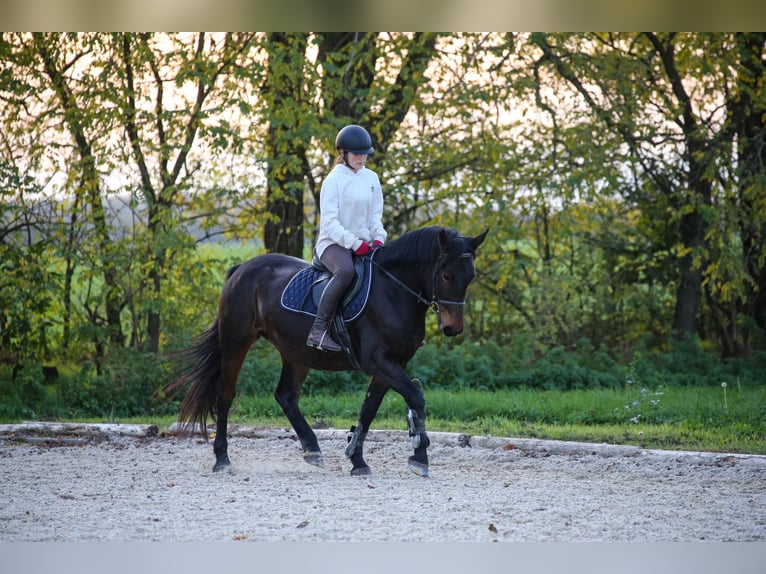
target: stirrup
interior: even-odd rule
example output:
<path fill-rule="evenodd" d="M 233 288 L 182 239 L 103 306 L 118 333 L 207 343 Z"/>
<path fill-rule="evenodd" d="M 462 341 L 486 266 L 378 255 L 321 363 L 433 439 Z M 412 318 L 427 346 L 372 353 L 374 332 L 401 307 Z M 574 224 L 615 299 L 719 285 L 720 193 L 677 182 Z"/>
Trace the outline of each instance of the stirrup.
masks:
<path fill-rule="evenodd" d="M 310 340 L 307 341 L 307 345 L 322 351 L 342 351 L 342 347 L 336 342 L 332 338 L 329 332 L 329 329 L 325 329 L 322 333 L 318 343 Z M 334 344 L 338 348 L 331 347 L 333 346 L 326 347 L 325 344 L 326 339 L 328 339 L 330 343 Z"/>

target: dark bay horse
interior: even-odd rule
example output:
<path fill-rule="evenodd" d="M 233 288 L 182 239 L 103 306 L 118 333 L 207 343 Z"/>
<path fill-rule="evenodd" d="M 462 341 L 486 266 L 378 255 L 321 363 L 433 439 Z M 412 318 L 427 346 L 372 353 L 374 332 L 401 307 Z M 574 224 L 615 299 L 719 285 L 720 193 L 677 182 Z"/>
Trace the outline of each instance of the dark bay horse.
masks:
<path fill-rule="evenodd" d="M 372 268 L 372 283 L 366 308 L 347 328 L 360 368 L 371 377 L 357 425 L 353 427 L 346 453 L 352 463 L 352 475 L 371 474 L 363 455 L 363 442 L 387 390 L 392 389 L 402 396 L 408 407 L 408 425 L 414 453 L 409 459 L 409 467 L 420 476 L 428 476 L 425 398 L 423 392 L 405 373 L 405 368 L 425 338 L 425 315 L 430 308 L 437 312 L 440 330 L 447 336 L 457 336 L 464 328 L 464 302 L 467 288 L 475 275 L 474 260 L 477 248 L 485 241 L 488 230 L 475 237 L 465 237 L 448 228 L 426 227 L 405 234 L 375 251 Z M 322 466 L 322 456 L 316 436 L 299 409 L 301 387 L 310 369 L 339 371 L 355 369 L 345 353 L 322 351 L 305 345 L 313 318 L 284 308 L 280 302 L 283 289 L 295 274 L 311 264 L 303 260 L 280 254 L 266 254 L 249 260 L 230 271 L 219 299 L 218 317 L 212 327 L 198 336 L 193 346 L 184 352 L 185 365 L 181 375 L 167 388 L 172 394 L 188 387 L 178 417 L 186 429 L 200 428 L 207 439 L 206 423 L 209 416 L 217 421 L 214 441 L 215 471 L 229 466 L 227 435 L 228 414 L 234 398 L 239 372 L 250 347 L 261 337 L 270 342 L 281 355 L 282 369 L 275 396 L 301 442 L 306 462 Z"/>

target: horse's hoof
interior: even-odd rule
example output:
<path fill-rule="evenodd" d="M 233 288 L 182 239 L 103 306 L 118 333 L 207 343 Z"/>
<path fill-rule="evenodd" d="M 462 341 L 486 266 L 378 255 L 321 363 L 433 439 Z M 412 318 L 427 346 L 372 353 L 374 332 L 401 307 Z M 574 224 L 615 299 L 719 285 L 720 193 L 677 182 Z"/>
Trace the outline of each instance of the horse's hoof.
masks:
<path fill-rule="evenodd" d="M 304 455 L 304 461 L 312 465 L 319 467 L 324 467 L 323 455 L 319 452 L 310 452 L 305 454 Z"/>
<path fill-rule="evenodd" d="M 230 461 L 226 460 L 225 462 L 217 463 L 215 464 L 213 468 L 213 472 L 218 472 L 223 470 L 227 470 L 231 471 L 231 465 Z"/>
<path fill-rule="evenodd" d="M 352 469 L 350 474 L 354 477 L 363 476 L 368 476 L 373 475 L 369 466 L 365 466 Z"/>
<path fill-rule="evenodd" d="M 418 462 L 411 457 L 408 461 L 408 465 L 411 470 L 416 474 L 422 477 L 429 477 L 429 465 Z"/>

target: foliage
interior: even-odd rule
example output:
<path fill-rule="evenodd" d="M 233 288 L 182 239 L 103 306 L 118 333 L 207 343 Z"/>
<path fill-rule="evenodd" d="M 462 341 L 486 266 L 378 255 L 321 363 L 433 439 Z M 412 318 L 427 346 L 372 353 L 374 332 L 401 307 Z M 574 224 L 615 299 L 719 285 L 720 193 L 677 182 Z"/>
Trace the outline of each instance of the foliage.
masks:
<path fill-rule="evenodd" d="M 167 382 L 172 367 L 155 354 L 128 350 L 117 350 L 107 361 L 101 374 L 97 373 L 93 363 L 68 366 L 56 370 L 55 376 L 45 376 L 50 368 L 45 368 L 39 363 L 27 363 L 14 374 L 8 367 L 0 371 L 0 417 L 6 419 L 95 417 L 111 421 L 118 417 L 162 415 L 177 411 L 177 404 L 171 403 L 162 394 L 163 382 Z"/>
<path fill-rule="evenodd" d="M 604 401 L 611 406 L 588 421 L 601 424 L 625 421 L 636 415 L 635 409 L 613 416 L 626 394 L 647 410 L 641 411 L 642 421 L 660 424 L 678 414 L 651 407 L 653 393 L 675 394 L 687 387 L 718 394 L 724 381 L 735 393 L 744 388 L 766 387 L 766 354 L 747 360 L 722 360 L 704 350 L 693 340 L 679 342 L 666 353 L 638 351 L 628 365 L 617 363 L 604 347 L 597 348 L 582 339 L 574 352 L 558 347 L 535 359 L 524 340 L 517 343 L 515 353 L 492 342 L 481 344 L 469 342 L 453 346 L 431 343 L 420 349 L 407 370 L 429 396 L 434 392 L 459 395 L 463 392 L 512 393 L 523 392 L 526 396 L 544 398 L 547 393 L 569 393 L 569 407 L 581 413 L 590 412 L 591 406 L 578 405 L 578 392 L 588 391 L 589 400 Z M 176 405 L 161 393 L 170 381 L 176 368 L 172 358 L 128 349 L 111 353 L 100 374 L 92 363 L 60 368 L 56 380 L 46 380 L 40 363 L 27 363 L 13 381 L 10 367 L 0 370 L 2 417 L 8 419 L 36 415 L 42 417 L 117 417 L 142 416 L 175 412 Z M 260 406 L 268 404 L 269 417 L 281 414 L 272 396 L 280 376 L 281 363 L 275 349 L 260 342 L 251 351 L 243 367 L 237 389 L 240 403 L 257 400 Z M 335 396 L 348 393 L 362 397 L 368 378 L 361 373 L 312 372 L 303 389 L 303 397 L 326 400 L 331 405 Z M 491 412 L 470 410 L 472 416 L 505 415 L 512 418 L 537 420 L 532 403 L 516 405 L 498 403 Z M 564 424 L 582 422 L 547 411 L 545 422 Z"/>
<path fill-rule="evenodd" d="M 0 355 L 12 357 L 24 355 L 33 360 L 43 360 L 55 344 L 51 339 L 49 330 L 56 312 L 56 297 L 60 280 L 56 269 L 47 264 L 55 248 L 55 244 L 42 233 L 49 225 L 45 212 L 50 206 L 42 201 L 38 212 L 30 211 L 30 205 L 41 191 L 31 178 L 22 176 L 15 167 L 0 162 L 0 211 L 5 225 L 0 232 Z M 18 232 L 27 229 L 26 236 Z M 14 194 L 9 190 L 17 190 L 18 195 Z"/>
<path fill-rule="evenodd" d="M 208 237 L 227 216 L 236 194 L 226 187 L 224 175 L 210 158 L 220 158 L 223 149 L 243 151 L 242 121 L 232 121 L 242 112 L 250 81 L 258 82 L 258 65 L 253 34 L 230 34 L 209 38 L 205 34 L 191 35 L 109 34 L 11 34 L 4 36 L 0 56 L 5 72 L 0 90 L 4 103 L 0 117 L 4 128 L 3 162 L 39 181 L 46 181 L 62 200 L 44 228 L 33 229 L 51 246 L 47 256 L 63 275 L 57 291 L 64 304 L 60 328 L 60 346 L 66 349 L 76 346 L 78 333 L 87 332 L 98 369 L 110 346 L 130 346 L 157 352 L 161 338 L 166 276 L 183 272 L 195 243 L 187 228 L 192 223 Z M 16 185 L 3 190 L 12 201 L 23 201 L 25 190 Z M 11 236 L 17 242 L 31 231 L 26 225 Z M 79 306 L 75 300 L 75 284 L 86 295 Z M 30 207 L 39 214 L 40 205 L 31 198 Z M 194 200 L 194 210 L 190 214 L 188 202 Z"/>
<path fill-rule="evenodd" d="M 30 363 L 25 368 L 17 369 L 15 374 L 9 366 L 0 367 L 0 418 L 6 419 L 27 418 L 34 419 L 40 414 L 44 416 L 51 411 L 52 406 L 48 394 L 42 369 L 40 363 Z"/>
<path fill-rule="evenodd" d="M 427 389 L 428 428 L 433 431 L 455 432 L 471 435 L 488 435 L 634 445 L 651 448 L 766 454 L 766 442 L 764 386 L 744 382 L 731 388 L 725 403 L 722 386 L 666 387 L 651 388 L 630 386 L 620 389 L 579 390 L 575 391 L 523 389 L 492 391 Z M 333 395 L 316 394 L 302 398 L 301 407 L 309 423 L 320 423 L 344 430 L 356 423 L 363 389 Z M 279 427 L 286 425 L 286 419 L 271 395 L 241 396 L 230 419 L 233 424 Z M 390 393 L 385 398 L 373 424 L 374 429 L 406 430 L 406 407 L 401 397 Z M 169 425 L 174 419 L 151 417 L 151 421 L 162 426 Z"/>
<path fill-rule="evenodd" d="M 729 387 L 729 399 L 725 401 L 721 384 L 685 386 L 665 386 L 650 379 L 642 386 L 635 382 L 616 388 L 568 390 L 554 389 L 544 390 L 520 387 L 494 391 L 425 387 L 430 429 L 468 434 L 534 438 L 637 445 L 648 448 L 742 452 L 766 454 L 766 399 L 764 382 L 757 378 L 747 378 Z M 356 422 L 364 386 L 356 390 L 335 394 L 313 394 L 302 399 L 301 408 L 310 423 L 321 422 L 337 428 L 348 428 Z M 281 426 L 285 420 L 273 398 L 267 395 L 241 396 L 232 417 L 233 423 Z M 377 429 L 406 429 L 406 406 L 399 395 L 388 393 L 372 426 Z"/>
<path fill-rule="evenodd" d="M 263 251 L 255 237 L 265 233 L 268 247 L 310 254 L 319 188 L 334 159 L 332 140 L 339 126 L 354 120 L 369 127 L 377 151 L 370 159 L 386 190 L 385 220 L 392 237 L 427 222 L 450 225 L 467 234 L 492 229 L 477 261 L 478 278 L 470 290 L 464 344 L 428 344 L 410 365 L 419 380 L 449 388 L 619 389 L 629 369 L 673 385 L 736 375 L 734 365 L 756 364 L 766 348 L 766 209 L 762 158 L 766 94 L 763 81 L 764 33 L 648 33 L 500 34 L 494 33 L 56 34 L 8 33 L 0 36 L 0 197 L 0 359 L 14 363 L 93 365 L 95 376 L 108 377 L 109 360 L 126 348 L 163 355 L 211 323 L 226 266 Z M 359 375 L 315 374 L 307 381 L 306 394 L 319 395 L 364 385 Z M 269 384 L 259 362 L 247 362 L 243 388 L 260 391 Z M 98 408 L 111 402 L 95 385 Z M 435 342 L 436 322 L 428 320 L 428 341 Z M 699 366 L 685 371 L 683 359 Z"/>

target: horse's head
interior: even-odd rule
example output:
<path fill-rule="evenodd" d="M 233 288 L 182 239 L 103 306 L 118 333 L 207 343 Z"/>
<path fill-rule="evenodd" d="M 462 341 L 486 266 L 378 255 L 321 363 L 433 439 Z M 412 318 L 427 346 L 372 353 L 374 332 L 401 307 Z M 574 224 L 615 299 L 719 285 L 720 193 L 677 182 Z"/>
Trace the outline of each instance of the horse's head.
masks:
<path fill-rule="evenodd" d="M 440 253 L 434 270 L 432 298 L 439 317 L 439 328 L 447 336 L 451 337 L 460 334 L 464 327 L 464 310 L 466 293 L 468 286 L 475 276 L 474 260 L 477 248 L 484 242 L 489 229 L 474 237 L 452 236 L 445 230 L 440 231 L 439 244 Z"/>

